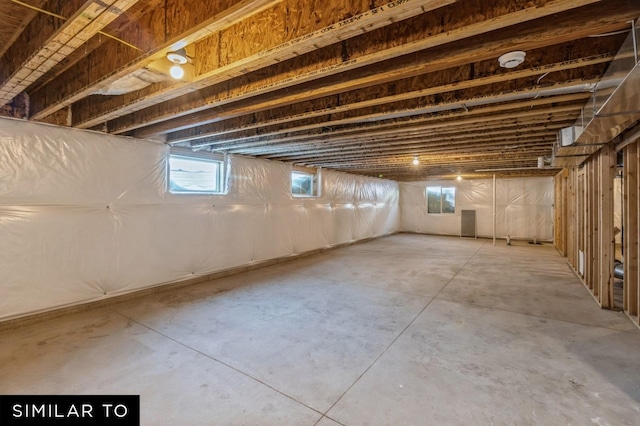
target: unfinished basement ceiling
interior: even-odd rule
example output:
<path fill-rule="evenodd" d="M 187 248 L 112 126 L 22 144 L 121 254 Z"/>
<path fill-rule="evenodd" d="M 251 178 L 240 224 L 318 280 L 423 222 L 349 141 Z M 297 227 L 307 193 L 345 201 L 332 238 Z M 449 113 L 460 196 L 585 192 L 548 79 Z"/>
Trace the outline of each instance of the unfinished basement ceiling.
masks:
<path fill-rule="evenodd" d="M 640 16 L 639 0 L 475 0 L 319 1 L 229 0 L 209 2 L 198 0 L 23 0 L 0 0 L 0 114 L 129 136 L 161 140 L 171 144 L 277 160 L 405 181 L 435 177 L 467 176 L 508 175 L 553 175 L 558 169 L 538 167 L 538 157 L 550 157 L 558 130 L 575 123 L 591 92 L 631 30 L 631 22 Z M 188 59 L 183 80 L 169 78 L 167 53 L 185 47 Z M 501 67 L 497 58 L 512 51 L 524 51 L 524 62 L 512 68 Z"/>

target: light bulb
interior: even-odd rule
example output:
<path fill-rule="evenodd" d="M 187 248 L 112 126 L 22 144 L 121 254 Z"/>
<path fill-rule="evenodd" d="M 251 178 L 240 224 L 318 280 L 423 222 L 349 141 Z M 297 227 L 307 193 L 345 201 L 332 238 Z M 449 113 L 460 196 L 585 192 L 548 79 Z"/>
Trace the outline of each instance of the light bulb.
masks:
<path fill-rule="evenodd" d="M 181 66 L 177 65 L 173 65 L 170 69 L 170 75 L 175 79 L 181 79 L 184 75 L 184 71 Z"/>
<path fill-rule="evenodd" d="M 456 179 L 458 180 L 456 181 L 461 181 L 462 180 L 462 176 L 460 175 L 458 175 Z"/>
<path fill-rule="evenodd" d="M 418 157 L 414 157 L 413 161 L 413 165 L 417 165 L 419 164 L 419 160 Z"/>

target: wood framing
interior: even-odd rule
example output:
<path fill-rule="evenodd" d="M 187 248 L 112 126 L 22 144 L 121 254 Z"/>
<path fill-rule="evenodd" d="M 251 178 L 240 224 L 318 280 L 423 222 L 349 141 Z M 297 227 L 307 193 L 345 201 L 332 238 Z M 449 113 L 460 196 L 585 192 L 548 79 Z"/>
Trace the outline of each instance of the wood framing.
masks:
<path fill-rule="evenodd" d="M 50 16 L 38 15 L 37 20 L 31 22 L 32 31 L 22 34 L 31 34 L 33 38 L 24 41 L 25 45 L 15 45 L 22 53 L 22 61 L 14 62 L 12 68 L 2 72 L 4 78 L 0 78 L 3 82 L 0 88 L 0 103 L 4 104 L 23 91 L 64 59 L 76 49 L 85 43 L 133 5 L 137 0 L 87 1 L 74 0 L 66 2 L 65 12 L 72 14 L 68 19 L 62 15 L 56 14 L 52 20 Z"/>
<path fill-rule="evenodd" d="M 572 213 L 569 218 L 570 220 L 567 231 L 572 237 L 572 249 L 574 265 L 578 265 L 579 269 L 577 267 L 580 276 L 584 278 L 585 247 L 586 225 L 585 192 L 585 168 L 578 169 L 573 168 L 572 178 L 571 180 L 572 186 L 569 194 Z M 573 224 L 573 228 L 568 228 Z"/>
<path fill-rule="evenodd" d="M 638 157 L 638 141 L 625 147 L 623 151 L 624 165 L 623 174 L 624 184 L 623 188 L 624 200 L 623 245 L 624 267 L 624 309 L 626 313 L 635 322 L 640 325 L 640 303 L 639 278 L 638 255 L 639 231 L 638 224 L 640 220 L 639 214 L 640 210 L 638 193 L 640 189 L 638 175 L 640 168 L 640 161 Z"/>
<path fill-rule="evenodd" d="M 284 0 L 50 0 L 0 0 L 7 4 L 0 14 L 0 93 L 0 115 L 157 141 L 187 149 L 223 152 L 402 181 L 463 176 L 467 178 L 522 176 L 555 176 L 565 164 L 553 164 L 538 168 L 539 157 L 550 158 L 559 129 L 572 125 L 630 33 L 630 21 L 640 17 L 640 2 L 631 0 L 336 0 L 318 1 Z M 167 54 L 184 49 L 183 78 L 170 75 L 172 64 Z M 507 68 L 498 58 L 514 50 L 526 52 L 523 62 Z M 563 253 L 570 254 L 569 234 L 557 244 L 567 246 Z M 410 160 L 418 154 L 424 167 L 414 168 Z"/>
<path fill-rule="evenodd" d="M 568 169 L 565 169 L 554 177 L 554 243 L 559 252 L 564 256 L 569 257 L 568 249 L 571 246 L 567 240 L 567 218 L 569 210 L 567 201 L 568 185 L 568 179 L 570 174 Z"/>
<path fill-rule="evenodd" d="M 597 254 L 597 261 L 600 266 L 598 279 L 599 295 L 599 299 L 600 303 L 603 308 L 614 308 L 614 275 L 613 277 L 615 243 L 613 213 L 614 208 L 613 197 L 613 184 L 615 176 L 615 151 L 610 143 L 602 148 L 599 153 L 598 210 L 599 208 L 599 226 Z"/>
<path fill-rule="evenodd" d="M 556 246 L 560 252 L 566 255 L 569 263 L 598 302 L 604 308 L 613 308 L 613 209 L 611 188 L 613 181 L 612 168 L 615 151 L 609 146 L 594 155 L 582 166 L 564 170 L 555 177 L 556 201 L 556 226 L 564 228 L 556 231 Z"/>

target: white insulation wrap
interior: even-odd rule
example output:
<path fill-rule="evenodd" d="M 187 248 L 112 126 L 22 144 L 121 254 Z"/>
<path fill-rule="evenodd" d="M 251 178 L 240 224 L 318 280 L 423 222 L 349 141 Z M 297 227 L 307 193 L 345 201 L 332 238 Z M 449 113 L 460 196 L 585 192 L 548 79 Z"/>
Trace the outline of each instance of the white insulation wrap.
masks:
<path fill-rule="evenodd" d="M 290 193 L 291 165 L 242 157 L 230 157 L 227 163 L 228 193 L 224 195 L 179 195 L 166 192 L 168 148 L 162 144 L 91 132 L 0 118 L 0 320 L 96 300 L 149 287 L 196 277 L 239 266 L 392 233 L 399 230 L 399 190 L 396 182 L 322 170 L 320 197 L 295 199 Z"/>
<path fill-rule="evenodd" d="M 476 210 L 476 229 L 479 237 L 493 238 L 493 179 L 488 179 L 455 181 L 437 181 L 400 183 L 401 231 L 443 235 L 460 235 L 461 225 L 461 210 Z M 504 238 L 508 235 L 516 239 L 536 239 L 551 241 L 553 237 L 553 212 L 554 190 L 552 177 L 496 179 L 496 238 Z M 456 197 L 455 214 L 428 214 L 426 188 L 431 186 L 456 187 Z"/>

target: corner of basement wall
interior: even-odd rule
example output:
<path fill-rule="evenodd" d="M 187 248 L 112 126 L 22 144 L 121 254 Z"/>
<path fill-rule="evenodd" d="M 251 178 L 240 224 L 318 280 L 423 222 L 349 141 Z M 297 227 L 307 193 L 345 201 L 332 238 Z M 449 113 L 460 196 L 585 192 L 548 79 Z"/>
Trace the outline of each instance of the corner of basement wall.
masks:
<path fill-rule="evenodd" d="M 475 210 L 478 237 L 493 238 L 493 179 L 466 179 L 461 181 L 453 180 L 434 180 L 399 183 L 400 211 L 400 229 L 404 232 L 459 236 L 461 224 L 460 210 Z M 520 178 L 500 178 L 496 180 L 496 238 L 504 238 L 508 235 L 515 239 L 531 239 L 536 238 L 541 241 L 553 241 L 554 206 L 554 177 L 522 177 Z M 428 186 L 452 187 L 456 189 L 456 210 L 454 214 L 428 214 L 427 209 L 427 196 L 426 191 Z"/>

